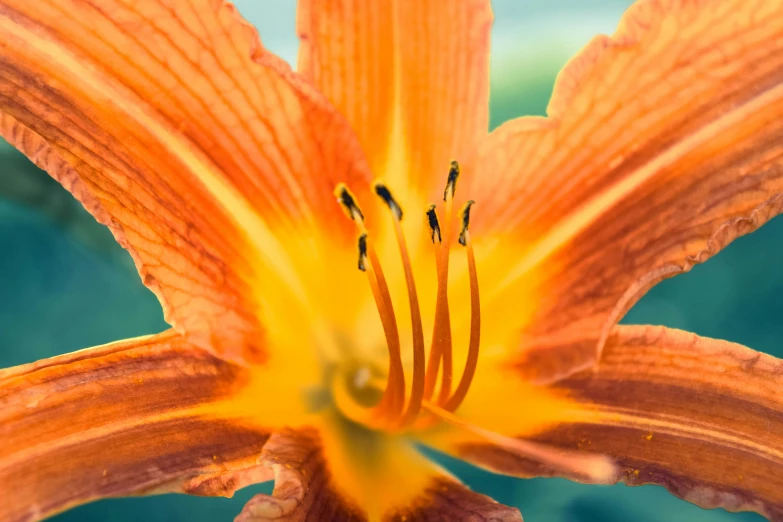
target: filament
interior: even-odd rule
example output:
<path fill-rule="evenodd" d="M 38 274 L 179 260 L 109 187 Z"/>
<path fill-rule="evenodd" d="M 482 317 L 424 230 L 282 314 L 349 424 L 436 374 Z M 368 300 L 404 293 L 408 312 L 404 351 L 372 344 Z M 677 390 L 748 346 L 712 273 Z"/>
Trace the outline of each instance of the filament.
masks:
<path fill-rule="evenodd" d="M 470 301 L 471 299 L 469 345 L 465 368 L 459 383 L 454 393 L 445 403 L 444 408 L 452 412 L 457 409 L 466 396 L 472 382 L 478 362 L 480 339 L 480 304 L 478 280 L 474 254 L 468 228 L 470 211 L 473 201 L 469 201 L 462 211 L 463 226 L 458 241 L 466 248 L 470 285 Z"/>
<path fill-rule="evenodd" d="M 410 425 L 417 417 L 420 412 L 424 389 L 425 369 L 424 365 L 425 355 L 423 329 L 417 293 L 407 244 L 401 224 L 402 210 L 385 185 L 376 182 L 375 187 L 376 194 L 382 198 L 392 212 L 395 235 L 399 248 L 405 276 L 411 316 L 413 352 L 413 378 L 410 401 L 401 422 L 403 426 Z"/>

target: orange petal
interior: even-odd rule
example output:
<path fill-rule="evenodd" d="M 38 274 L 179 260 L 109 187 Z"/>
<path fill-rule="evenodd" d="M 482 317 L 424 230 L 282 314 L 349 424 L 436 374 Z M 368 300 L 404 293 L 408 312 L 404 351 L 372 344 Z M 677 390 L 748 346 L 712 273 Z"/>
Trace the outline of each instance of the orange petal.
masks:
<path fill-rule="evenodd" d="M 406 522 L 438 520 L 445 520 L 459 522 L 489 521 L 494 522 L 522 522 L 522 517 L 518 509 L 500 504 L 488 497 L 472 491 L 452 479 L 443 478 L 433 481 L 422 493 L 413 506 L 401 509 L 389 514 L 384 520 L 388 522 Z"/>
<path fill-rule="evenodd" d="M 783 55 L 775 45 L 783 39 L 783 3 L 731 0 L 718 4 L 702 1 L 668 0 L 637 3 L 624 17 L 614 38 L 598 36 L 560 73 L 547 118 L 522 118 L 498 128 L 484 145 L 475 166 L 481 174 L 465 180 L 472 188 L 461 192 L 484 204 L 471 223 L 481 273 L 491 275 L 481 294 L 487 304 L 485 316 L 502 324 L 511 321 L 522 330 L 522 348 L 528 351 L 529 365 L 542 379 L 546 369 L 550 377 L 590 365 L 610 329 L 646 290 L 662 279 L 687 270 L 715 254 L 736 237 L 751 232 L 781 211 L 783 182 Z M 559 348 L 564 352 L 559 360 L 540 353 Z M 519 346 L 517 331 L 503 342 Z M 541 368 L 543 361 L 559 363 L 552 368 Z"/>
<path fill-rule="evenodd" d="M 97 219 L 110 226 L 118 240 L 131 252 L 146 284 L 157 294 L 172 325 L 203 345 L 212 344 L 227 355 L 264 357 L 258 344 L 262 334 L 256 320 L 264 303 L 259 294 L 277 278 L 291 286 L 291 264 L 282 238 L 307 242 L 316 223 L 330 223 L 330 238 L 352 237 L 353 229 L 342 219 L 326 219 L 340 212 L 331 195 L 335 182 L 368 178 L 360 145 L 342 116 L 287 66 L 262 48 L 253 29 L 240 18 L 232 4 L 216 0 L 171 3 L 155 0 L 133 2 L 76 0 L 0 0 L 0 134 L 71 190 Z"/>
<path fill-rule="evenodd" d="M 616 480 L 617 468 L 611 460 L 601 455 L 584 455 L 573 452 L 564 452 L 547 444 L 535 442 L 532 439 L 557 427 L 595 417 L 593 410 L 573 398 L 564 390 L 535 385 L 520 377 L 520 368 L 509 363 L 508 356 L 494 357 L 490 354 L 484 353 L 466 398 L 453 415 L 427 407 L 446 422 L 431 429 L 417 432 L 416 437 L 422 443 L 459 456 L 462 447 L 476 442 L 502 448 L 515 457 L 546 464 L 562 473 L 566 473 L 580 479 L 588 479 L 600 483 L 610 483 Z"/>
<path fill-rule="evenodd" d="M 269 435 L 268 431 L 201 414 L 205 405 L 228 398 L 247 378 L 247 371 L 188 343 L 171 330 L 157 335 L 115 343 L 0 371 L 0 487 L 6 496 L 0 504 L 0 520 L 36 520 L 80 503 L 106 497 L 173 491 L 196 494 L 230 496 L 236 488 L 271 478 L 267 469 L 257 467 L 257 459 Z"/>
<path fill-rule="evenodd" d="M 273 434 L 264 449 L 260 461 L 273 472 L 275 483 L 273 495 L 258 494 L 248 502 L 234 522 L 253 522 L 287 520 L 332 520 L 339 521 L 367 520 L 360 509 L 334 491 L 324 470 L 325 464 L 320 449 L 317 435 L 310 430 L 296 431 L 288 431 Z"/>
<path fill-rule="evenodd" d="M 661 484 L 676 495 L 706 508 L 723 507 L 731 511 L 752 510 L 774 520 L 783 517 L 783 404 L 783 361 L 732 343 L 703 338 L 691 333 L 659 327 L 618 326 L 608 340 L 600 362 L 595 368 L 572 376 L 558 383 L 557 389 L 590 406 L 591 412 L 580 421 L 563 423 L 535 436 L 535 440 L 586 455 L 596 453 L 611 456 L 621 470 L 620 480 L 630 485 Z M 459 456 L 498 472 L 521 476 L 564 475 L 563 471 L 513 455 L 485 443 L 462 444 L 456 451 Z"/>
<path fill-rule="evenodd" d="M 409 187 L 424 197 L 433 198 L 443 191 L 450 160 L 464 157 L 488 130 L 489 68 L 489 33 L 492 15 L 488 0 L 392 0 L 385 2 L 305 0 L 298 3 L 298 32 L 301 39 L 298 69 L 314 83 L 350 121 L 366 152 L 375 176 L 384 178 L 403 202 L 409 202 Z"/>
<path fill-rule="evenodd" d="M 326 520 L 359 522 L 368 520 L 407 521 L 442 519 L 456 522 L 478 520 L 496 520 L 502 522 L 522 521 L 518 510 L 501 505 L 482 495 L 472 492 L 452 479 L 434 472 L 422 482 L 423 486 L 411 496 L 410 503 L 387 511 L 379 517 L 372 509 L 384 500 L 373 495 L 354 500 L 345 494 L 344 484 L 340 484 L 332 470 L 334 465 L 346 465 L 329 458 L 328 448 L 314 429 L 275 433 L 264 448 L 261 460 L 275 472 L 275 487 L 272 495 L 256 495 L 249 502 L 236 520 L 240 522 Z M 381 474 L 365 478 L 367 490 L 373 489 L 376 495 L 386 490 L 387 497 L 391 497 L 388 485 L 393 484 L 395 489 L 407 489 L 412 477 L 396 476 L 394 482 L 380 470 Z M 403 451 L 399 456 L 404 463 L 407 459 L 407 454 Z M 365 450 L 372 452 L 378 447 L 364 446 Z M 415 474 L 419 467 L 414 465 L 409 471 Z M 373 457 L 369 454 L 358 457 Z"/>

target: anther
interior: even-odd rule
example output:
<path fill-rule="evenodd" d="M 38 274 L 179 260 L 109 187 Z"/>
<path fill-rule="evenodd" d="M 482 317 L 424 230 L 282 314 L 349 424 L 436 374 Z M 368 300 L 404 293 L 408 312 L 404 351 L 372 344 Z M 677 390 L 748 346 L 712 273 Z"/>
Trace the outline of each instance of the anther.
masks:
<path fill-rule="evenodd" d="M 441 244 L 442 240 L 441 231 L 437 215 L 435 211 L 436 206 L 433 203 L 428 209 L 426 213 L 431 231 L 431 238 L 433 243 L 437 242 Z"/>
<path fill-rule="evenodd" d="M 471 206 L 475 203 L 472 199 L 466 203 L 461 211 L 461 217 L 462 225 L 460 233 L 458 238 L 458 242 L 463 246 L 467 246 L 466 236 L 469 226 L 470 214 Z"/>
<path fill-rule="evenodd" d="M 363 272 L 365 272 L 367 268 L 367 233 L 364 233 L 359 236 L 358 241 L 359 258 L 358 263 L 358 269 Z"/>
<path fill-rule="evenodd" d="M 390 191 L 384 184 L 380 183 L 374 183 L 374 189 L 376 193 L 387 205 L 394 215 L 398 220 L 402 220 L 403 213 L 401 208 L 392 195 Z"/>
<path fill-rule="evenodd" d="M 337 199 L 347 216 L 352 220 L 358 223 L 364 221 L 364 216 L 356 201 L 356 199 L 345 184 L 341 183 L 335 187 L 334 193 Z"/>
<path fill-rule="evenodd" d="M 458 162 L 453 160 L 451 163 L 446 185 L 444 190 L 444 194 L 443 201 L 445 202 L 454 197 L 456 189 L 456 185 L 458 178 L 460 174 L 460 167 Z"/>

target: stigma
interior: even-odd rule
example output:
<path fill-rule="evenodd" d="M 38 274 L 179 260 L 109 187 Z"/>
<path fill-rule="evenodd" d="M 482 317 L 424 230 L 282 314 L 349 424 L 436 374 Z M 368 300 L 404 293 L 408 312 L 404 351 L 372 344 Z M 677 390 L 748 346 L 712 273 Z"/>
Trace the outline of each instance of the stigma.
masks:
<path fill-rule="evenodd" d="M 373 238 L 368 231 L 363 213 L 350 189 L 342 183 L 335 188 L 335 195 L 347 217 L 355 223 L 358 231 L 358 269 L 365 273 L 382 324 L 389 356 L 388 370 L 385 381 L 378 379 L 362 379 L 361 382 L 383 391 L 376 405 L 351 415 L 374 428 L 388 430 L 406 429 L 430 421 L 441 412 L 450 413 L 457 409 L 468 393 L 478 362 L 480 339 L 480 302 L 475 259 L 469 232 L 471 207 L 475 203 L 469 200 L 455 220 L 453 205 L 460 169 L 458 162 L 452 161 L 447 175 L 442 206 L 431 204 L 421 217 L 428 225 L 436 267 L 437 286 L 432 337 L 425 343 L 421 312 L 411 260 L 402 224 L 403 209 L 388 186 L 380 182 L 373 183 L 373 190 L 383 205 L 388 209 L 404 273 L 410 312 L 413 363 L 408 384 L 403 366 L 398 324 L 383 268 L 375 251 Z M 458 383 L 453 387 L 452 338 L 448 296 L 449 252 L 453 242 L 463 246 L 467 256 L 470 291 L 470 333 L 467 341 L 468 355 Z"/>

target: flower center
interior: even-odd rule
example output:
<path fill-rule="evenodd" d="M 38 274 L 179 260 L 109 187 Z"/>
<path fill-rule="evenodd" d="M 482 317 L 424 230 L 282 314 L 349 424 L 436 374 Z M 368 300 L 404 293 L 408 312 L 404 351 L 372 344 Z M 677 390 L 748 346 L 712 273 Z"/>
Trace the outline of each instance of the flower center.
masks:
<path fill-rule="evenodd" d="M 465 248 L 468 263 L 471 314 L 468 353 L 464 370 L 457 386 L 452 391 L 452 338 L 447 289 L 450 245 L 453 240 L 453 201 L 460 170 L 457 162 L 452 160 L 443 197 L 444 225 L 442 230 L 435 205 L 431 205 L 426 213 L 433 243 L 436 247 L 437 294 L 432 337 L 427 361 L 420 308 L 407 244 L 401 223 L 404 213 L 387 186 L 381 183 L 374 183 L 374 191 L 389 209 L 403 266 L 411 313 L 413 361 L 412 382 L 408 393 L 402 362 L 399 331 L 390 292 L 370 235 L 365 225 L 365 218 L 350 190 L 343 184 L 338 185 L 334 193 L 348 216 L 357 226 L 359 232 L 358 245 L 359 255 L 358 268 L 366 274 L 382 324 L 389 355 L 389 365 L 386 380 L 373 374 L 369 368 L 360 368 L 346 378 L 339 379 L 336 384 L 335 396 L 342 409 L 354 419 L 378 429 L 401 429 L 409 427 L 418 421 L 428 422 L 420 417 L 422 408 L 441 418 L 443 412 L 452 413 L 464 400 L 474 376 L 478 359 L 480 335 L 480 312 L 478 282 L 474 253 L 468 229 L 472 200 L 465 205 L 460 214 L 461 226 L 457 241 Z M 371 406 L 366 406 L 372 393 L 368 389 L 383 390 L 382 396 Z M 442 376 L 437 394 L 438 375 Z"/>
<path fill-rule="evenodd" d="M 470 432 L 513 454 L 567 470 L 600 482 L 610 482 L 617 470 L 610 459 L 601 455 L 586 455 L 507 436 L 481 427 L 453 414 L 465 398 L 473 380 L 478 361 L 480 338 L 480 307 L 477 271 L 469 230 L 470 213 L 474 201 L 469 201 L 460 212 L 460 229 L 457 240 L 466 250 L 470 290 L 470 330 L 465 368 L 456 386 L 452 391 L 452 336 L 447 289 L 450 245 L 454 239 L 453 201 L 460 170 L 457 162 L 452 161 L 443 197 L 443 228 L 439 219 L 436 205 L 431 205 L 426 213 L 431 238 L 436 250 L 437 294 L 430 350 L 426 353 L 420 308 L 407 244 L 401 223 L 404 212 L 386 185 L 377 182 L 372 186 L 391 214 L 395 236 L 403 266 L 411 313 L 413 363 L 411 385 L 407 388 L 401 353 L 399 330 L 388 285 L 363 214 L 350 190 L 342 183 L 334 190 L 338 201 L 358 229 L 358 268 L 366 274 L 384 331 L 389 357 L 388 372 L 378 367 L 355 364 L 336 373 L 332 385 L 332 395 L 338 407 L 345 416 L 374 430 L 391 431 L 425 428 L 441 421 Z"/>

